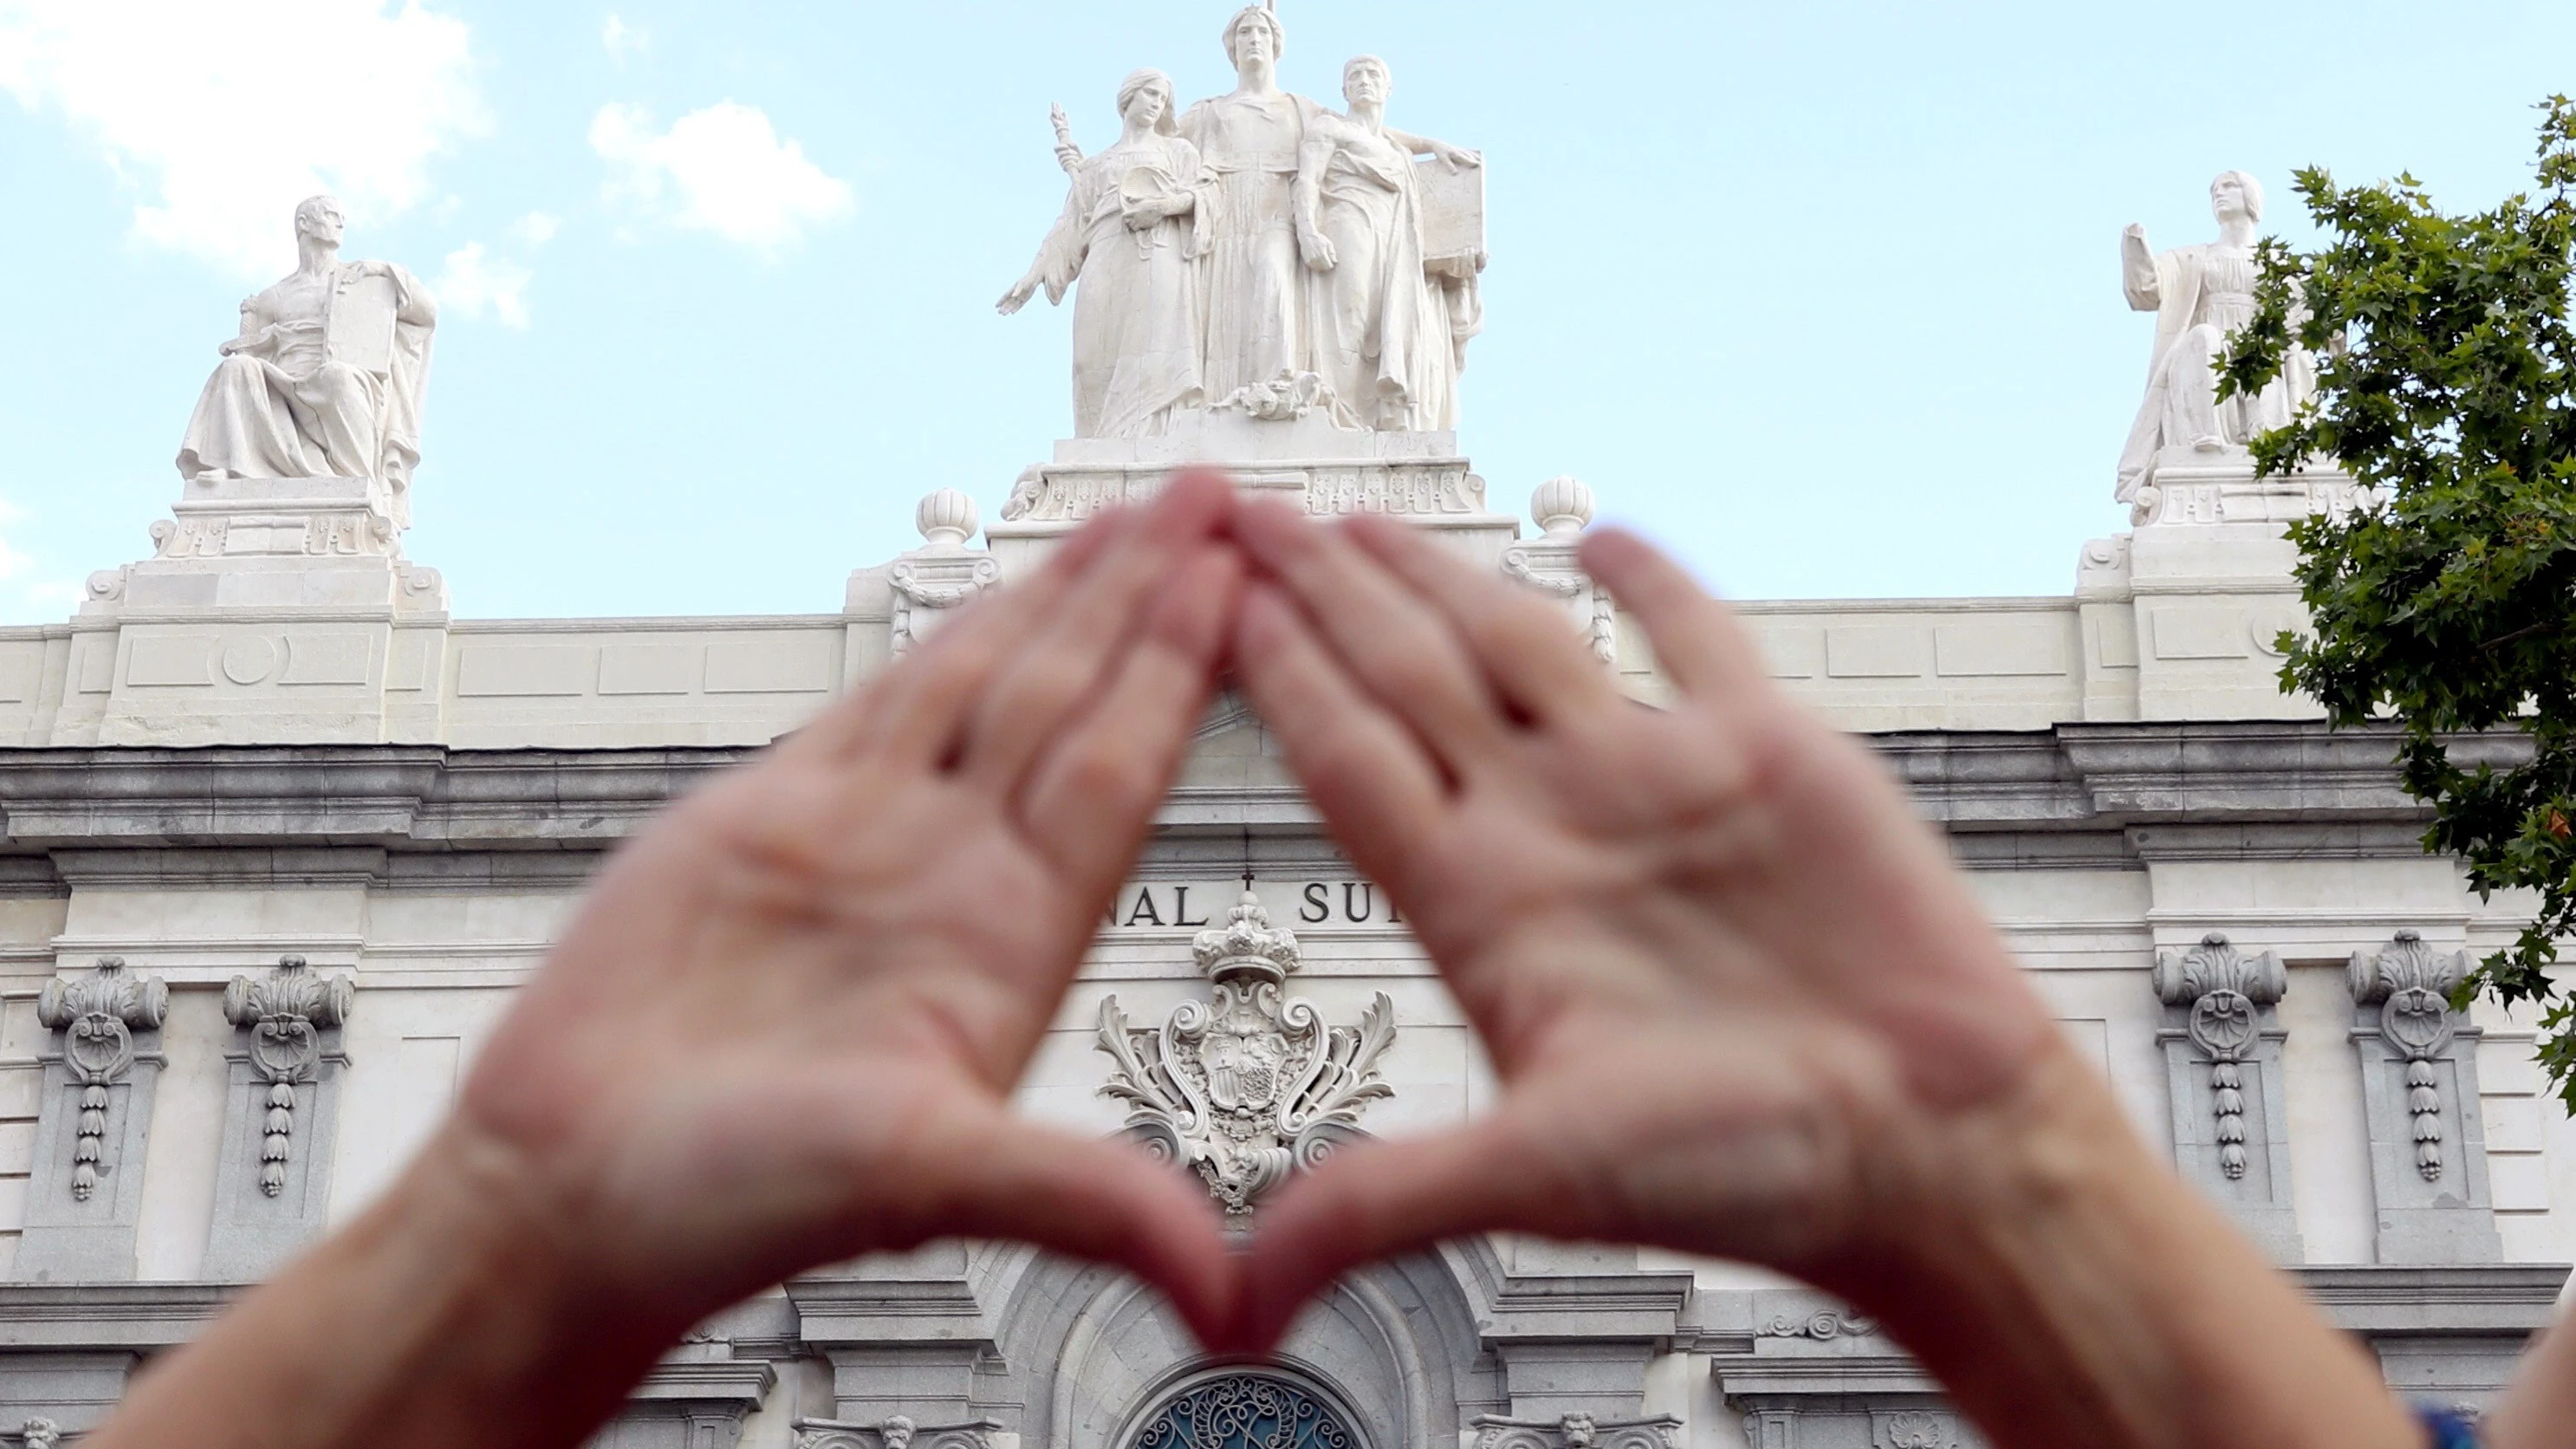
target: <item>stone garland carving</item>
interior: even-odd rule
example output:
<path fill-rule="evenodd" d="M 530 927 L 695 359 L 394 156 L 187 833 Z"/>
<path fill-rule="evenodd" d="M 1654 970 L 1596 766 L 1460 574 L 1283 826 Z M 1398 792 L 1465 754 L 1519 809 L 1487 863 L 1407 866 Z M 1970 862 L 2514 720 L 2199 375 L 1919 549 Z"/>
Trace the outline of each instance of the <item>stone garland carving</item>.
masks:
<path fill-rule="evenodd" d="M 999 581 L 1000 565 L 989 554 L 964 547 L 979 527 L 979 515 L 972 499 L 957 489 L 942 489 L 924 497 L 916 507 L 916 523 L 926 545 L 896 560 L 888 577 L 894 595 L 890 647 L 894 655 L 904 655 L 925 638 L 934 615 L 957 606 Z"/>
<path fill-rule="evenodd" d="M 1599 1419 L 1583 1414 L 1567 1414 L 1554 1419 L 1520 1418 L 1496 1415 L 1476 1415 L 1469 1423 L 1476 1432 L 1473 1449 L 1677 1449 L 1681 1420 L 1667 1415 L 1630 1419 Z"/>
<path fill-rule="evenodd" d="M 24 1420 L 20 1432 L 20 1437 L 25 1449 L 58 1449 L 62 1438 L 62 1432 L 58 1423 L 49 1417 L 35 1416 Z"/>
<path fill-rule="evenodd" d="M 1757 1327 L 1757 1337 L 1804 1337 L 1822 1342 L 1844 1337 L 1858 1338 L 1872 1336 L 1879 1332 L 1875 1319 L 1841 1310 L 1821 1309 L 1802 1319 L 1786 1315 L 1775 1315 Z"/>
<path fill-rule="evenodd" d="M 1541 538 L 1507 545 L 1500 560 L 1506 575 L 1569 602 L 1589 592 L 1588 617 L 1583 623 L 1587 647 L 1604 665 L 1616 664 L 1615 603 L 1607 590 L 1593 585 L 1580 566 L 1578 550 L 1580 535 L 1595 515 L 1592 489 L 1572 476 L 1560 476 L 1543 483 L 1532 495 L 1531 514 L 1541 530 Z"/>
<path fill-rule="evenodd" d="M 2444 1171 L 2440 1095 L 2434 1062 L 2449 1051 L 2457 1025 L 2447 995 L 2467 972 L 2469 963 L 2465 951 L 2438 956 L 2414 930 L 2400 930 L 2388 947 L 2378 952 L 2355 952 L 2349 960 L 2348 980 L 2357 1003 L 2380 1006 L 2381 1037 L 2404 1054 L 2417 1173 L 2428 1182 L 2439 1181 Z"/>
<path fill-rule="evenodd" d="M 96 1193 L 110 1087 L 123 1079 L 135 1062 L 134 1030 L 158 1030 L 167 1015 L 167 984 L 158 977 L 128 975 L 122 957 L 100 957 L 91 973 L 75 981 L 48 981 L 39 996 L 36 1015 L 43 1026 L 62 1033 L 65 1068 L 82 1089 L 70 1190 L 76 1201 L 86 1202 Z"/>
<path fill-rule="evenodd" d="M 824 1418 L 797 1418 L 791 1422 L 795 1449 L 993 1449 L 994 1436 L 1002 1427 L 998 1420 L 978 1419 L 951 1424 L 920 1425 L 907 1416 L 897 1414 L 873 1424 Z"/>
<path fill-rule="evenodd" d="M 355 984 L 348 976 L 327 978 L 312 973 L 304 956 L 286 954 L 264 978 L 235 976 L 226 988 L 223 1005 L 226 1020 L 249 1033 L 248 1057 L 253 1073 L 268 1085 L 260 1185 L 264 1194 L 273 1198 L 283 1193 L 292 1136 L 296 1085 L 313 1081 L 321 1056 L 320 1030 L 341 1027 L 353 1003 Z"/>
<path fill-rule="evenodd" d="M 1377 1066 L 1395 1036 L 1392 1000 L 1378 992 L 1357 1027 L 1326 1027 L 1311 1001 L 1283 996 L 1284 981 L 1302 962 L 1295 934 L 1275 928 L 1253 894 L 1247 890 L 1224 926 L 1199 932 L 1192 950 L 1211 987 L 1210 1000 L 1181 1004 L 1158 1029 L 1132 1027 L 1113 994 L 1101 1003 L 1097 1046 L 1115 1062 L 1102 1094 L 1130 1104 L 1125 1129 L 1157 1156 L 1195 1169 L 1230 1216 L 1246 1215 L 1259 1198 L 1298 1169 L 1315 1166 L 1343 1142 L 1362 1135 L 1357 1122 L 1368 1103 L 1392 1095 Z"/>
<path fill-rule="evenodd" d="M 2161 954 L 2153 975 L 2158 997 L 2168 1005 L 2188 1007 L 2187 1035 L 2212 1063 L 2212 1084 L 2221 1170 L 2230 1180 L 2243 1178 L 2248 1168 L 2241 1065 L 2258 1041 L 2258 1009 L 2278 1003 L 2287 987 L 2286 972 L 2276 952 L 2247 957 L 2232 946 L 2223 934 L 2213 933 L 2182 955 Z"/>

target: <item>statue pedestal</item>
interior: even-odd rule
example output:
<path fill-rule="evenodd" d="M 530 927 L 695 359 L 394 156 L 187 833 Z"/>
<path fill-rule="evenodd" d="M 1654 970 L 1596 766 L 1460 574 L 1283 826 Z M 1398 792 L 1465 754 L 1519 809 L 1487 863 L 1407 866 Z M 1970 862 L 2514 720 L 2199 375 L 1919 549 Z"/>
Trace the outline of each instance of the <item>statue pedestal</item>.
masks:
<path fill-rule="evenodd" d="M 1140 439 L 1076 439 L 1057 442 L 1053 460 L 1025 470 L 986 537 L 1007 573 L 1035 562 L 1031 556 L 1099 510 L 1152 497 L 1175 468 L 1200 463 L 1224 467 L 1244 489 L 1266 492 L 1317 516 L 1365 512 L 1395 514 L 1441 531 L 1490 561 L 1518 536 L 1516 519 L 1487 510 L 1484 480 L 1473 473 L 1452 432 L 1381 432 L 1336 428 L 1321 410 L 1271 420 L 1224 408 L 1180 415 L 1170 433 Z"/>
<path fill-rule="evenodd" d="M 2364 490 L 2340 470 L 2314 465 L 2293 476 L 2256 479 L 2251 459 L 2240 450 L 2212 454 L 2172 448 L 2162 453 L 2133 506 L 2136 531 L 2087 544 L 2076 587 L 2088 649 L 2098 677 L 2087 685 L 2087 719 L 2314 719 L 2322 713 L 2310 699 L 2280 692 L 2278 635 L 2306 628 L 2293 571 L 2298 552 L 2285 536 L 2288 523 L 2315 513 L 2338 513 L 2360 504 Z"/>
<path fill-rule="evenodd" d="M 434 662 L 443 656 L 448 596 L 438 574 L 405 561 L 384 485 L 360 478 L 191 480 L 168 520 L 154 524 L 155 557 L 94 575 L 73 629 L 69 685 L 53 743 L 162 745 L 422 741 L 438 738 L 439 693 Z"/>

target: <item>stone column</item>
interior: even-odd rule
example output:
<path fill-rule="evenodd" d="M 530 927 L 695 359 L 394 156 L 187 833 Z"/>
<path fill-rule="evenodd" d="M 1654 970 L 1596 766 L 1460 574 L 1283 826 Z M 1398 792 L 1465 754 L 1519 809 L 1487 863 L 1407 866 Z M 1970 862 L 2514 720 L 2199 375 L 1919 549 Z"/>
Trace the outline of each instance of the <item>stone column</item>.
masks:
<path fill-rule="evenodd" d="M 2500 1262 L 2502 1249 L 2490 1198 L 2475 1059 L 2479 1031 L 2449 1009 L 2448 993 L 2469 970 L 2465 951 L 2437 955 L 2413 930 L 2403 930 L 2380 952 L 2354 952 L 2348 967 L 2356 1014 L 2352 1032 L 2363 1080 L 2377 1226 L 2376 1259 L 2386 1265 Z"/>
<path fill-rule="evenodd" d="M 54 1049 L 43 1057 L 44 1081 L 24 1232 L 15 1265 L 18 1278 L 39 1282 L 132 1281 L 136 1274 L 136 1237 L 146 1148 L 157 1081 L 165 1059 L 158 1047 L 168 1002 L 167 984 L 157 977 L 129 975 L 122 957 L 108 956 L 79 980 L 48 982 L 38 1000 L 39 1022 L 59 1035 Z"/>
<path fill-rule="evenodd" d="M 2168 1064 L 2173 1140 L 2178 1170 L 2229 1206 L 2239 1222 L 2278 1263 L 2304 1260 L 2294 1214 L 2280 1047 L 2286 1035 L 2273 1011 L 2287 988 L 2286 970 L 2275 952 L 2247 956 L 2215 932 L 2186 952 L 2161 952 L 2152 976 L 2155 990 L 2168 1009 L 2166 1024 L 2158 1033 Z"/>
<path fill-rule="evenodd" d="M 213 1281 L 256 1281 L 318 1235 L 325 1224 L 342 1075 L 347 1065 L 340 1032 L 354 1001 L 354 980 L 314 974 L 303 956 L 287 955 L 264 977 L 235 976 L 225 991 L 224 1014 L 241 1032 L 241 1046 L 227 1053 L 228 1079 L 212 1225 L 202 1275 Z"/>

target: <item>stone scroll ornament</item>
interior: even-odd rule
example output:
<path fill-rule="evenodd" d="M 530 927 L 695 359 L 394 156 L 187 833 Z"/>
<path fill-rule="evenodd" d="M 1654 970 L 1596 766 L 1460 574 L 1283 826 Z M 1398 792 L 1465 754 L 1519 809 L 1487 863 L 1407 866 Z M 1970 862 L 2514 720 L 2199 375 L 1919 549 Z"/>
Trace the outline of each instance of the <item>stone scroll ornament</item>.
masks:
<path fill-rule="evenodd" d="M 1604 1419 L 1585 1414 L 1566 1414 L 1552 1419 L 1524 1418 L 1484 1414 L 1469 1420 L 1474 1433 L 1473 1449 L 1675 1449 L 1683 1421 L 1668 1415 L 1629 1419 Z"/>
<path fill-rule="evenodd" d="M 2187 1037 L 2210 1059 L 2212 1095 L 2221 1172 L 2231 1180 L 2244 1178 L 2249 1162 L 2245 1141 L 2242 1064 L 2259 1042 L 2259 1009 L 2276 1004 L 2286 991 L 2286 972 L 2276 952 L 2248 956 L 2234 948 L 2223 934 L 2211 933 L 2186 953 L 2161 955 L 2153 974 L 2158 997 L 2168 1005 L 2188 1008 Z"/>
<path fill-rule="evenodd" d="M 2449 993 L 2469 970 L 2466 952 L 2436 954 L 2414 930 L 2402 930 L 2381 952 L 2355 952 L 2350 959 L 2348 980 L 2357 1003 L 2380 1006 L 2380 1035 L 2404 1056 L 2417 1171 L 2427 1182 L 2439 1182 L 2444 1170 L 2442 1107 L 2434 1062 L 2447 1054 L 2456 1034 L 2456 1020 L 2449 1006 Z"/>
<path fill-rule="evenodd" d="M 63 1034 L 63 1065 L 82 1091 L 70 1188 L 74 1200 L 88 1202 L 97 1190 L 110 1087 L 124 1079 L 136 1060 L 133 1031 L 159 1029 L 167 1015 L 167 983 L 156 977 L 129 975 L 122 957 L 100 957 L 93 971 L 78 980 L 48 982 L 37 999 L 40 1024 Z"/>
<path fill-rule="evenodd" d="M 226 1019 L 249 1034 L 248 1057 L 253 1074 L 267 1085 L 260 1185 L 264 1194 L 274 1198 L 284 1191 L 292 1139 L 296 1085 L 314 1081 L 321 1057 L 321 1031 L 342 1026 L 353 1004 L 354 982 L 346 976 L 326 978 L 313 973 L 302 955 L 285 955 L 265 977 L 235 976 L 226 988 L 223 1006 Z"/>
<path fill-rule="evenodd" d="M 1198 966 L 1212 984 L 1209 1000 L 1183 1003 L 1158 1027 L 1132 1027 L 1113 995 L 1100 1006 L 1098 1045 L 1115 1063 L 1102 1093 L 1130 1105 L 1125 1130 L 1159 1157 L 1195 1169 L 1230 1217 L 1239 1219 L 1293 1171 L 1317 1165 L 1342 1143 L 1363 1135 L 1357 1122 L 1368 1103 L 1392 1095 L 1377 1066 L 1395 1036 L 1392 998 L 1378 992 L 1357 1027 L 1326 1027 L 1311 1001 L 1284 997 L 1284 981 L 1302 962 L 1294 933 L 1272 927 L 1264 909 L 1248 889 L 1224 925 L 1199 932 L 1193 947 Z"/>

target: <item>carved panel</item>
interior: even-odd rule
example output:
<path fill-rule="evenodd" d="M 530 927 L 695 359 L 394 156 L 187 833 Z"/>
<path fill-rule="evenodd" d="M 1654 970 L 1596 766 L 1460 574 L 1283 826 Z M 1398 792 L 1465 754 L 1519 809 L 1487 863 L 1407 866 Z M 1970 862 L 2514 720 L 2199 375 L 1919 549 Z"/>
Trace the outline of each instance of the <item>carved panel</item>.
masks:
<path fill-rule="evenodd" d="M 37 1281 L 130 1281 L 135 1275 L 135 1238 L 152 1107 L 163 1058 L 157 1047 L 168 1007 L 167 985 L 159 978 L 129 974 L 122 958 L 109 956 L 76 980 L 47 982 L 36 1003 L 39 1022 L 55 1034 L 54 1049 L 45 1054 L 37 1152 L 28 1189 L 27 1220 L 17 1257 L 16 1276 Z"/>
<path fill-rule="evenodd" d="M 228 1053 L 227 1103 L 218 1165 L 214 1215 L 203 1272 L 217 1281 L 255 1281 L 321 1232 L 327 1210 L 340 1081 L 347 1059 L 340 1049 L 341 1032 L 355 999 L 352 978 L 317 975 L 302 956 L 288 955 L 262 977 L 234 976 L 224 995 L 224 1015 L 239 1031 L 240 1046 Z"/>
<path fill-rule="evenodd" d="M 2450 1010 L 2448 994 L 2470 968 L 2466 952 L 2436 953 L 2409 929 L 2376 952 L 2354 952 L 2347 973 L 2357 1010 L 2352 1035 L 2360 1061 L 2371 1150 L 2379 1262 L 2387 1264 L 2491 1262 L 2501 1259 L 2501 1244 L 2492 1215 L 2475 1060 L 2478 1030 Z"/>
<path fill-rule="evenodd" d="M 2167 1058 L 2177 1168 L 2230 1206 L 2243 1226 L 2280 1262 L 2302 1261 L 2292 1199 L 2287 1121 L 2281 1074 L 2281 1031 L 2274 1010 L 2287 988 L 2287 972 L 2276 953 L 2245 954 L 2215 932 L 2185 952 L 2161 952 L 2153 974 L 2154 989 L 2169 1010 L 2160 1036 Z"/>

